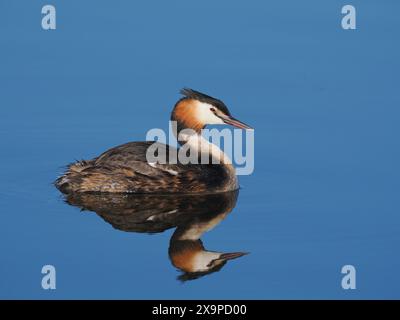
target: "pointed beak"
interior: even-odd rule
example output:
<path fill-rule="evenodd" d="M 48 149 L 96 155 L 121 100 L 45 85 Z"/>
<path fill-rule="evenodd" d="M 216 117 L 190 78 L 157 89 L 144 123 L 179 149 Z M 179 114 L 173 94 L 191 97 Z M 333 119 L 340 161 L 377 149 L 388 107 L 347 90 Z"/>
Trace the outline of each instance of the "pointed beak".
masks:
<path fill-rule="evenodd" d="M 238 258 L 243 256 L 249 254 L 248 252 L 235 252 L 231 253 L 224 253 L 220 255 L 219 259 L 228 260 L 230 260 Z"/>
<path fill-rule="evenodd" d="M 242 122 L 230 116 L 224 115 L 224 116 L 220 118 L 224 121 L 224 123 L 231 125 L 238 128 L 245 129 L 253 129 L 253 128 Z"/>

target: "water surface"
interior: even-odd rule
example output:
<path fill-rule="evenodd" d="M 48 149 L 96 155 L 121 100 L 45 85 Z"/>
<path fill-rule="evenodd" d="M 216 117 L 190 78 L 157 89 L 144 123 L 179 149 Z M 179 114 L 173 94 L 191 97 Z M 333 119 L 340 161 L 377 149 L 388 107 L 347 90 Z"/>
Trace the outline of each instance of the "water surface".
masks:
<path fill-rule="evenodd" d="M 0 203 L 1 207 L 0 242 L 0 298 L 257 298 L 400 298 L 399 217 L 399 104 L 400 45 L 398 40 L 400 3 L 394 1 L 351 1 L 357 9 L 357 30 L 347 31 L 340 29 L 342 1 L 231 1 L 191 3 L 179 1 L 135 3 L 127 1 L 51 1 L 57 8 L 57 31 L 43 31 L 40 26 L 42 1 L 1 1 L 0 40 L 0 128 L 1 136 Z M 228 262 L 221 270 L 191 281 L 176 280 L 181 273 L 170 263 L 168 247 L 175 228 L 152 234 L 120 231 L 93 212 L 69 205 L 51 184 L 66 164 L 75 160 L 91 158 L 111 147 L 128 141 L 143 140 L 150 128 L 168 128 L 169 114 L 183 86 L 191 87 L 223 99 L 235 116 L 256 128 L 255 169 L 253 175 L 240 177 L 241 189 L 235 208 L 211 230 L 200 237 L 207 249 L 227 252 L 244 251 L 250 254 Z M 46 264 L 55 265 L 57 272 L 57 290 L 44 291 L 41 287 L 41 267 Z M 341 267 L 347 264 L 355 265 L 357 272 L 357 290 L 341 289 Z"/>

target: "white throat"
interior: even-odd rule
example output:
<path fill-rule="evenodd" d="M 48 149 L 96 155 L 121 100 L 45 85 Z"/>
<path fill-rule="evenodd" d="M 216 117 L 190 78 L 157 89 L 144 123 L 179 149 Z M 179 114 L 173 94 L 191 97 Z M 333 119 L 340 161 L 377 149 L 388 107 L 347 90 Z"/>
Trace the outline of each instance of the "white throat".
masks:
<path fill-rule="evenodd" d="M 193 272 L 202 272 L 207 271 L 211 268 L 207 265 L 213 260 L 218 259 L 221 255 L 223 253 L 218 252 L 206 251 L 201 251 L 194 256 L 193 261 Z"/>
<path fill-rule="evenodd" d="M 205 163 L 203 161 L 207 161 L 211 155 L 213 165 L 214 164 L 232 164 L 231 160 L 218 146 L 210 142 L 204 138 L 201 134 L 197 133 L 192 130 L 185 130 L 180 131 L 179 140 L 185 144 L 181 147 L 185 149 L 190 149 L 191 152 L 194 152 L 201 156 L 201 163 Z"/>
<path fill-rule="evenodd" d="M 228 213 L 229 212 L 225 212 L 221 214 L 206 222 L 199 223 L 195 223 L 185 228 L 184 230 L 178 238 L 180 240 L 189 240 L 194 241 L 199 240 L 204 233 L 209 231 L 212 229 L 221 222 L 225 218 Z"/>

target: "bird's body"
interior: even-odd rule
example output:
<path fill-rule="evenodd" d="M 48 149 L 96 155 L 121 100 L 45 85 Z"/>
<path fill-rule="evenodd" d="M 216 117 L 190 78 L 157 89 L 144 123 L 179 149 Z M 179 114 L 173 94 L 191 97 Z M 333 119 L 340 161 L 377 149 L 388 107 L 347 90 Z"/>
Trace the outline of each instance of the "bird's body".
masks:
<path fill-rule="evenodd" d="M 226 107 L 221 101 L 195 91 L 187 89 L 182 92 L 187 96 L 176 103 L 172 116 L 172 120 L 177 121 L 178 134 L 185 129 L 193 130 L 189 133 L 182 135 L 182 141 L 198 152 L 197 161 L 193 163 L 183 163 L 176 158 L 171 162 L 171 154 L 175 156 L 179 152 L 173 147 L 156 142 L 130 142 L 110 149 L 91 160 L 78 161 L 68 166 L 66 172 L 56 180 L 55 184 L 58 189 L 64 193 L 95 192 L 130 193 L 210 193 L 231 191 L 238 189 L 238 182 L 235 174 L 235 170 L 230 161 L 219 148 L 205 140 L 201 135 L 201 130 L 207 124 L 226 123 L 245 128 L 249 127 L 231 117 Z M 158 158 L 162 155 L 167 161 L 163 162 L 149 161 L 148 154 L 149 148 L 157 149 Z M 209 159 L 205 164 L 203 159 Z"/>
<path fill-rule="evenodd" d="M 88 161 L 79 161 L 68 166 L 68 171 L 55 182 L 57 186 L 63 193 L 80 192 L 103 192 L 126 193 L 209 193 L 230 191 L 238 189 L 238 183 L 232 164 L 163 164 L 147 162 L 146 157 L 146 150 L 155 142 L 130 142 L 108 150 L 96 158 Z M 168 154 L 173 147 L 164 144 L 156 143 L 159 151 Z"/>

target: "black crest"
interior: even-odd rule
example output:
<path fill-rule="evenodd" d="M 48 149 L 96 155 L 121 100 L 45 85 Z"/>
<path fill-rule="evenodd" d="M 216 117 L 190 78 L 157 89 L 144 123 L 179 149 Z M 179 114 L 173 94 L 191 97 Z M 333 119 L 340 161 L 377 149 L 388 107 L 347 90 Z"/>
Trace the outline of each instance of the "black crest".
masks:
<path fill-rule="evenodd" d="M 184 88 L 179 92 L 187 98 L 192 99 L 194 99 L 202 102 L 207 103 L 216 107 L 224 113 L 230 116 L 230 113 L 226 105 L 220 100 L 200 92 L 192 89 L 186 88 Z"/>

